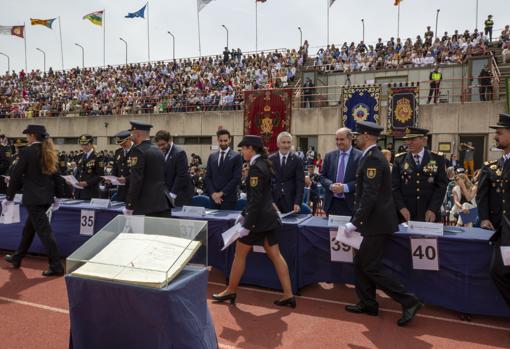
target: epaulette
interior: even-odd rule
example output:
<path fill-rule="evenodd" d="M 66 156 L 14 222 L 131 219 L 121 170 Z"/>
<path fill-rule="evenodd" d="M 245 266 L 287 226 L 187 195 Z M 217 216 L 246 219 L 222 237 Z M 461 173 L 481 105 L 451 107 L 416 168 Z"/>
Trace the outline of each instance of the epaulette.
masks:
<path fill-rule="evenodd" d="M 495 164 L 499 161 L 498 160 L 494 160 L 492 161 L 488 161 L 484 162 L 484 165 L 487 166 Z"/>
<path fill-rule="evenodd" d="M 406 154 L 406 152 L 403 152 L 396 154 L 395 157 L 399 157 Z"/>
<path fill-rule="evenodd" d="M 432 153 L 439 156 L 444 157 L 444 153 L 442 152 L 431 151 L 431 153 Z"/>

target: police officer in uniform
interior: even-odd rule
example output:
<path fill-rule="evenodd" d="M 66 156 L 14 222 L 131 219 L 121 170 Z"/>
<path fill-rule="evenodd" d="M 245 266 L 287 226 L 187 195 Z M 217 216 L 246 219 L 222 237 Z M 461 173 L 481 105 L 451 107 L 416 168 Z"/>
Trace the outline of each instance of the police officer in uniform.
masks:
<path fill-rule="evenodd" d="M 149 124 L 138 121 L 130 121 L 131 125 L 131 136 L 135 145 L 128 155 L 128 163 L 130 166 L 129 186 L 126 199 L 126 207 L 123 212 L 127 215 L 143 215 L 157 217 L 170 218 L 170 204 L 171 200 L 165 185 L 164 174 L 165 160 L 160 150 L 151 143 L 150 138 L 150 130 L 153 126 Z"/>
<path fill-rule="evenodd" d="M 489 40 L 491 43 L 492 39 L 493 27 L 494 25 L 493 16 L 491 15 L 490 14 L 486 20 L 485 19 L 484 26 L 484 34 L 489 36 Z"/>
<path fill-rule="evenodd" d="M 236 251 L 230 275 L 229 284 L 225 290 L 218 294 L 213 294 L 213 299 L 217 301 L 229 301 L 234 305 L 236 298 L 236 294 L 239 283 L 244 272 L 244 267 L 248 253 L 253 250 L 253 245 L 263 245 L 266 253 L 275 266 L 284 293 L 282 298 L 273 303 L 279 306 L 285 306 L 296 307 L 296 301 L 293 295 L 287 263 L 281 255 L 275 230 L 281 226 L 281 222 L 272 202 L 271 185 L 273 173 L 272 164 L 268 158 L 261 137 L 252 135 L 245 135 L 237 147 L 242 147 L 242 153 L 244 160 L 249 161 L 250 165 L 248 176 L 247 203 L 242 215 L 237 222 L 241 223 L 242 227 L 239 232 L 242 237 L 236 242 Z"/>
<path fill-rule="evenodd" d="M 128 129 L 120 132 L 115 135 L 116 139 L 116 144 L 120 146 L 115 152 L 114 155 L 112 172 L 111 174 L 119 178 L 119 182 L 120 182 L 125 184 L 118 186 L 117 191 L 116 201 L 125 201 L 129 185 L 128 180 L 130 173 L 130 165 L 128 161 L 130 152 L 133 147 L 133 143 L 131 139 L 131 133 Z"/>
<path fill-rule="evenodd" d="M 482 168 L 476 198 L 478 210 L 479 218 L 481 222 L 480 226 L 485 229 L 496 230 L 496 232 L 491 239 L 494 245 L 493 256 L 490 270 L 490 274 L 496 286 L 508 305 L 510 307 L 510 266 L 504 266 L 500 248 L 502 246 L 510 246 L 510 150 L 510 114 L 500 114 L 498 124 L 490 127 L 496 130 L 495 140 L 498 148 L 504 151 L 504 155 L 496 161 L 486 162 Z"/>
<path fill-rule="evenodd" d="M 97 155 L 93 146 L 93 137 L 90 135 L 82 135 L 79 140 L 83 154 L 78 161 L 78 178 L 77 176 L 78 185 L 85 189 L 76 189 L 75 196 L 77 199 L 88 200 L 95 198 L 99 198 L 99 183 L 100 183 L 104 165 L 98 160 Z"/>
<path fill-rule="evenodd" d="M 62 151 L 59 155 L 58 160 L 59 166 L 58 164 L 60 174 L 63 175 L 67 175 L 68 169 L 68 157 L 65 151 Z"/>
<path fill-rule="evenodd" d="M 391 193 L 391 174 L 388 162 L 377 146 L 377 139 L 384 128 L 372 122 L 357 122 L 357 143 L 363 153 L 359 162 L 356 179 L 356 190 L 354 208 L 351 223 L 346 224 L 344 232 L 348 235 L 357 230 L 363 235 L 363 240 L 354 259 L 354 266 L 356 278 L 356 292 L 359 298 L 359 304 L 345 306 L 348 312 L 363 313 L 374 316 L 378 316 L 378 304 L 376 300 L 376 288 L 381 289 L 393 299 L 402 305 L 403 311 L 402 317 L 396 322 L 400 326 L 404 326 L 412 320 L 416 313 L 423 305 L 414 295 L 406 291 L 400 283 L 392 278 L 390 274 L 385 271 L 382 265 L 385 244 L 394 232 L 398 231 L 398 221 Z"/>
<path fill-rule="evenodd" d="M 445 195 L 448 182 L 445 167 L 445 160 L 442 155 L 432 152 L 425 148 L 428 130 L 419 128 L 408 128 L 404 137 L 408 150 L 406 153 L 396 154 L 392 171 L 392 182 L 393 196 L 396 207 L 404 221 L 416 221 L 437 222 L 441 221 L 440 210 Z"/>
<path fill-rule="evenodd" d="M 6 137 L 2 134 L 0 137 L 0 175 L 7 175 L 9 168 L 11 160 L 12 153 L 12 149 L 8 142 Z M 3 180 L 0 183 L 0 193 L 6 194 L 7 186 Z"/>

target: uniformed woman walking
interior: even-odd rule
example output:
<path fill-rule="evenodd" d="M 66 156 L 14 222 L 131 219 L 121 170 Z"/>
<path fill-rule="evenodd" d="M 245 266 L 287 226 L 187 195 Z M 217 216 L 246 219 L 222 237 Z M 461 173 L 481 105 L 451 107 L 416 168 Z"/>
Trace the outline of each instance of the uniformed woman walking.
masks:
<path fill-rule="evenodd" d="M 54 202 L 54 197 L 61 197 L 63 193 L 63 181 L 57 170 L 57 153 L 51 140 L 43 125 L 29 125 L 23 132 L 27 137 L 28 147 L 20 151 L 18 160 L 12 171 L 6 198 L 2 203 L 3 208 L 14 204 L 13 200 L 16 192 L 23 188 L 23 197 L 22 202 L 28 213 L 28 217 L 25 223 L 20 244 L 17 250 L 11 255 L 5 256 L 5 260 L 15 268 L 20 268 L 22 259 L 26 254 L 33 240 L 36 230 L 42 243 L 46 249 L 49 260 L 49 269 L 43 272 L 43 276 L 58 276 L 63 274 L 64 270 L 61 263 L 56 241 L 46 214 L 51 205 L 53 210 L 58 208 L 58 201 Z"/>
<path fill-rule="evenodd" d="M 213 294 L 213 299 L 217 301 L 229 301 L 235 305 L 237 289 L 245 268 L 247 254 L 253 249 L 253 245 L 263 245 L 267 255 L 274 265 L 283 290 L 283 297 L 273 302 L 279 306 L 285 306 L 296 307 L 296 300 L 292 293 L 289 271 L 287 264 L 280 252 L 276 234 L 276 230 L 282 225 L 277 213 L 272 204 L 271 183 L 273 172 L 260 136 L 248 135 L 243 138 L 237 147 L 242 147 L 242 153 L 245 161 L 250 163 L 247 182 L 247 204 L 238 221 L 243 225 L 240 231 L 242 237 L 236 242 L 236 251 L 230 275 L 229 285 L 224 291 L 218 294 Z"/>

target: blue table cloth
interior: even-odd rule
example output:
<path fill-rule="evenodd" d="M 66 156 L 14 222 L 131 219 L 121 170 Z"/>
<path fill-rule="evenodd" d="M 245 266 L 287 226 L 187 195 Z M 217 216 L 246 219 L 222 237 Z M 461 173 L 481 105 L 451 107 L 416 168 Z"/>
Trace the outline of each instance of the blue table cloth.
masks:
<path fill-rule="evenodd" d="M 65 277 L 69 302 L 71 330 L 70 348 L 79 349 L 112 349 L 116 348 L 129 349 L 149 348 L 154 349 L 202 349 L 213 349 L 218 347 L 214 326 L 207 305 L 207 286 L 208 274 L 207 269 L 188 268 L 184 269 L 172 283 L 163 289 L 156 289 L 76 277 L 69 275 Z"/>
<path fill-rule="evenodd" d="M 464 228 L 458 233 L 445 233 L 443 237 L 438 237 L 439 271 L 414 270 L 412 264 L 412 258 L 410 250 L 410 238 L 414 236 L 404 231 L 394 234 L 386 247 L 384 265 L 410 290 L 426 303 L 440 306 L 457 311 L 467 313 L 510 317 L 510 310 L 495 287 L 489 275 L 489 270 L 493 247 L 488 242 L 491 232 L 477 228 Z M 301 287 L 321 281 L 344 283 L 352 283 L 354 279 L 353 265 L 349 263 L 332 263 L 330 255 L 329 230 L 326 218 L 314 217 L 299 226 L 299 286 Z"/>

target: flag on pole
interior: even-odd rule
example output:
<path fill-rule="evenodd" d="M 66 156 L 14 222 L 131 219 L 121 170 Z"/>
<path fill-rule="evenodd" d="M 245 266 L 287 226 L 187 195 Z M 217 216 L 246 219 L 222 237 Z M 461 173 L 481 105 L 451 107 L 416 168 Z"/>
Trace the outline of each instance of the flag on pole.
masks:
<path fill-rule="evenodd" d="M 331 7 L 334 3 L 336 0 L 329 0 L 329 7 Z"/>
<path fill-rule="evenodd" d="M 104 11 L 102 10 L 100 11 L 98 11 L 90 13 L 84 16 L 83 15 L 83 19 L 87 19 L 92 23 L 96 25 L 101 26 L 103 25 L 103 19 Z"/>
<path fill-rule="evenodd" d="M 394 6 L 399 6 L 402 1 L 403 0 L 395 0 L 394 2 Z"/>
<path fill-rule="evenodd" d="M 256 0 L 256 2 L 260 2 L 263 3 L 267 1 L 268 0 Z"/>
<path fill-rule="evenodd" d="M 19 25 L 17 26 L 0 26 L 0 34 L 5 35 L 9 35 L 16 36 L 22 38 L 24 38 L 24 32 L 25 26 L 23 25 Z"/>
<path fill-rule="evenodd" d="M 147 4 L 141 8 L 141 9 L 137 11 L 132 13 L 128 13 L 125 17 L 126 18 L 136 18 L 140 17 L 141 18 L 145 18 L 145 10 L 147 6 Z"/>
<path fill-rule="evenodd" d="M 197 0 L 198 6 L 198 12 L 199 12 L 208 4 L 212 1 L 214 0 Z"/>
<path fill-rule="evenodd" d="M 40 19 L 30 18 L 31 24 L 32 26 L 37 25 L 41 25 L 46 27 L 50 29 L 52 29 L 53 22 L 57 19 L 56 18 L 46 19 Z"/>

